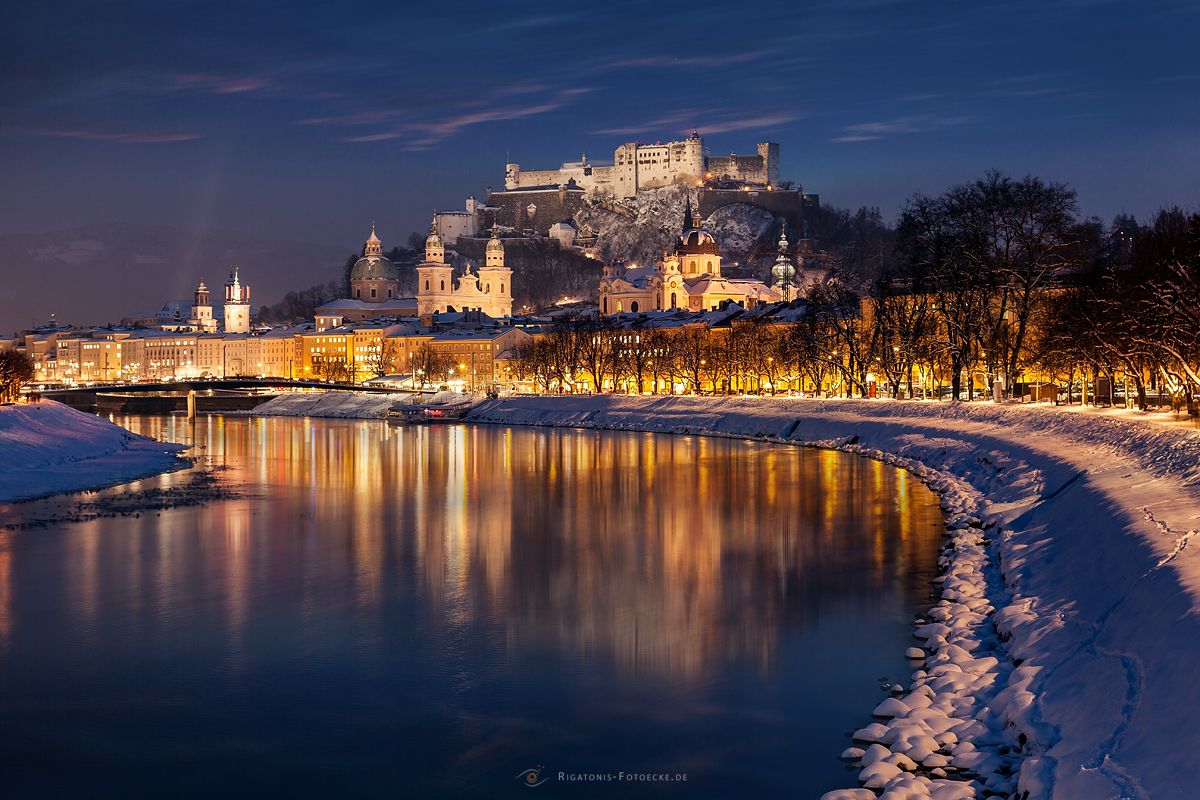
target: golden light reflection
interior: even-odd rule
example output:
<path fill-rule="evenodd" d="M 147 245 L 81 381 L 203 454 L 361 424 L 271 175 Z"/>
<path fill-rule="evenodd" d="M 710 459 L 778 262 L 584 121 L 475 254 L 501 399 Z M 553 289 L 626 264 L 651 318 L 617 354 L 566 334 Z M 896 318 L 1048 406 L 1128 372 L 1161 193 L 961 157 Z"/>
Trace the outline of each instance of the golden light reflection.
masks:
<path fill-rule="evenodd" d="M 787 629 L 819 618 L 829 604 L 872 612 L 885 592 L 908 591 L 914 571 L 930 570 L 938 547 L 940 517 L 934 496 L 910 476 L 879 463 L 835 452 L 701 437 L 454 425 L 395 427 L 379 422 L 208 417 L 185 426 L 159 417 L 117 420 L 138 431 L 195 441 L 209 464 L 228 466 L 216 474 L 242 496 L 113 523 L 102 535 L 98 522 L 72 527 L 70 557 L 76 566 L 66 594 L 83 621 L 93 621 L 102 598 L 152 612 L 132 614 L 150 635 L 166 636 L 200 598 L 216 593 L 233 650 L 254 634 L 258 614 L 317 636 L 335 609 L 355 631 L 362 657 L 374 657 L 393 609 L 422 597 L 430 637 L 457 636 L 475 624 L 499 631 L 498 641 L 510 652 L 537 652 L 549 646 L 572 654 L 582 663 L 681 681 L 702 680 L 721 664 L 743 661 L 770 672 Z M 9 636 L 9 547 L 0 546 L 0 644 Z M 115 561 L 122 564 L 120 587 L 100 583 Z M 155 479 L 165 486 L 184 482 L 186 473 Z"/>
<path fill-rule="evenodd" d="M 11 533 L 4 531 L 0 531 L 0 653 L 7 649 L 9 637 L 12 628 L 11 607 L 12 598 L 11 593 Z"/>

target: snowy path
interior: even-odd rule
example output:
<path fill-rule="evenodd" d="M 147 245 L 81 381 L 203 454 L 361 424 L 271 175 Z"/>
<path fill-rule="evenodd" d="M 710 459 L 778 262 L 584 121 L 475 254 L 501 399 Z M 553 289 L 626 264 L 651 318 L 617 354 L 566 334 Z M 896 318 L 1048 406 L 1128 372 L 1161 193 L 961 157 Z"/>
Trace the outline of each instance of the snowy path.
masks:
<path fill-rule="evenodd" d="M 941 493 L 950 535 L 943 558 L 942 600 L 917 632 L 929 656 L 911 682 L 874 710 L 880 720 L 855 733 L 863 745 L 845 754 L 860 761 L 863 787 L 830 794 L 829 798 L 883 798 L 1007 796 L 1037 798 L 1191 798 L 1200 782 L 1200 762 L 1184 756 L 1200 749 L 1200 680 L 1200 549 L 1193 540 L 1200 529 L 1200 432 L 1185 426 L 1139 421 L 1131 414 L 1090 414 L 1046 408 L 971 404 L 709 398 L 587 398 L 515 398 L 485 403 L 470 414 L 475 421 L 513 424 L 558 425 L 762 438 L 855 451 L 911 469 Z"/>
<path fill-rule="evenodd" d="M 177 455 L 185 447 L 156 441 L 133 433 L 97 416 L 80 412 L 53 401 L 43 401 L 38 403 L 0 406 L 0 503 L 4 503 L 61 493 L 106 487 L 180 468 L 189 464 Z"/>

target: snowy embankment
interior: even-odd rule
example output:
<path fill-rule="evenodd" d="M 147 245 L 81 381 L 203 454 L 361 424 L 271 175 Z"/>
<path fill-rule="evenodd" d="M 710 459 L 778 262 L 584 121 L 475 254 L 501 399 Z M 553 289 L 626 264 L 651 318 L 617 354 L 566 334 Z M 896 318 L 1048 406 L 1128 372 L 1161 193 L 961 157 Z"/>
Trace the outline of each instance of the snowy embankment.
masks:
<path fill-rule="evenodd" d="M 312 417 L 378 419 L 385 418 L 392 405 L 403 398 L 392 394 L 361 392 L 329 391 L 325 392 L 302 392 L 282 394 L 250 410 L 240 413 L 246 415 L 257 416 Z"/>
<path fill-rule="evenodd" d="M 66 492 L 110 486 L 187 466 L 188 462 L 178 456 L 185 446 L 160 442 L 131 432 L 95 415 L 83 413 L 52 400 L 29 404 L 0 406 L 0 502 L 9 502 Z"/>
<path fill-rule="evenodd" d="M 227 413 L 255 416 L 313 417 L 359 419 L 385 419 L 394 404 L 414 402 L 431 405 L 470 401 L 477 402 L 485 398 L 482 394 L 468 395 L 447 391 L 418 396 L 396 393 L 380 393 L 337 391 L 325 391 L 282 394 L 248 411 Z"/>
<path fill-rule="evenodd" d="M 923 661 L 908 684 L 893 686 L 842 757 L 858 762 L 861 787 L 829 793 L 827 799 L 1020 797 L 1024 798 L 1192 798 L 1200 780 L 1200 687 L 1200 547 L 1188 546 L 1200 529 L 1200 432 L 1116 415 L 1106 416 L 1024 406 L 873 401 L 591 397 L 587 398 L 515 398 L 482 403 L 468 417 L 475 422 L 548 425 L 747 437 L 855 451 L 913 471 L 940 493 L 949 531 L 941 559 L 941 601 L 918 622 L 910 655 Z"/>

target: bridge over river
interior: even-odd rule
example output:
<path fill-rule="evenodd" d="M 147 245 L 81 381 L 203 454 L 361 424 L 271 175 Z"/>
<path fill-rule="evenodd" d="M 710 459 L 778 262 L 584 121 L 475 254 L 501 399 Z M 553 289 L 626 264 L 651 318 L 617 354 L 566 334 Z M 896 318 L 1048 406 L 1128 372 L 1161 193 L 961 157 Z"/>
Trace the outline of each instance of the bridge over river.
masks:
<path fill-rule="evenodd" d="M 253 408 L 285 391 L 309 390 L 365 392 L 387 394 L 413 394 L 412 390 L 389 386 L 334 383 L 320 381 L 261 378 L 229 378 L 82 386 L 42 391 L 38 394 L 44 398 L 53 399 L 80 410 L 129 413 L 165 413 L 187 410 L 189 394 L 194 393 L 196 410 L 203 412 L 241 410 Z"/>

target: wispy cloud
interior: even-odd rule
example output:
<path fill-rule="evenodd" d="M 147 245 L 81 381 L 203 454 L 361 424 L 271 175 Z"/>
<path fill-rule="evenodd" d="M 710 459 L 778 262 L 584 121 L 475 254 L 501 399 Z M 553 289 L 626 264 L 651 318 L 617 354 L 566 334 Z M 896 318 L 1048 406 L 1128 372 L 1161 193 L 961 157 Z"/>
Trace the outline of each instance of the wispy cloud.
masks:
<path fill-rule="evenodd" d="M 1186 73 L 1184 74 L 1179 74 L 1159 77 L 1152 80 L 1151 83 L 1156 84 L 1166 84 L 1178 82 L 1193 81 L 1200 80 L 1200 73 Z"/>
<path fill-rule="evenodd" d="M 946 116 L 916 115 L 886 120 L 861 123 L 845 126 L 841 134 L 831 139 L 832 142 L 845 143 L 864 142 L 882 139 L 891 136 L 921 133 L 966 124 L 972 120 L 967 116 Z"/>
<path fill-rule="evenodd" d="M 240 76 L 234 76 L 204 73 L 185 73 L 173 75 L 172 80 L 173 87 L 179 89 L 189 89 L 203 91 L 215 94 L 240 94 L 265 91 L 273 88 L 272 82 L 265 77 L 244 75 Z"/>
<path fill-rule="evenodd" d="M 89 141 L 123 143 L 165 143 L 190 141 L 202 138 L 202 134 L 196 133 L 148 130 L 116 131 L 91 130 L 80 128 L 32 128 L 28 129 L 13 129 L 14 133 L 45 137 L 84 140 Z"/>
<path fill-rule="evenodd" d="M 296 124 L 310 126 L 331 125 L 342 126 L 375 125 L 389 122 L 400 118 L 405 112 L 399 109 L 370 109 L 355 112 L 317 117 L 311 117 L 297 120 Z"/>
<path fill-rule="evenodd" d="M 404 150 L 425 150 L 471 127 L 483 124 L 520 119 L 547 114 L 565 107 L 575 98 L 590 90 L 576 87 L 554 93 L 553 99 L 533 104 L 493 104 L 467 112 L 452 113 L 443 117 L 397 123 L 385 130 L 370 133 L 344 137 L 342 141 L 349 143 L 367 143 L 396 140 L 402 141 Z"/>
<path fill-rule="evenodd" d="M 796 121 L 806 116 L 800 112 L 785 112 L 741 115 L 732 118 L 727 112 L 715 109 L 689 108 L 672 111 L 649 120 L 642 124 L 593 130 L 594 135 L 631 135 L 670 131 L 674 133 L 687 133 L 694 129 L 705 135 L 713 135 L 749 129 L 765 130 Z"/>
<path fill-rule="evenodd" d="M 625 69 L 654 67 L 713 68 L 753 62 L 779 53 L 779 49 L 771 48 L 722 55 L 677 57 L 665 55 L 657 55 L 642 57 L 626 57 L 611 59 L 600 63 L 594 68 L 597 72 Z"/>
<path fill-rule="evenodd" d="M 766 130 L 801 119 L 804 115 L 798 112 L 785 112 L 771 114 L 753 115 L 704 124 L 698 128 L 702 133 L 712 135 L 741 130 L 752 129 Z"/>
<path fill-rule="evenodd" d="M 717 112 L 713 109 L 703 108 L 685 108 L 667 112 L 641 123 L 595 130 L 590 133 L 601 135 L 615 135 L 619 136 L 639 134 L 669 129 L 673 130 L 685 125 L 695 125 L 698 120 Z"/>
<path fill-rule="evenodd" d="M 527 17 L 508 20 L 492 27 L 491 31 L 498 32 L 518 31 L 541 28 L 552 26 L 565 25 L 576 21 L 582 18 L 582 12 L 565 12 L 567 13 L 535 15 Z"/>

